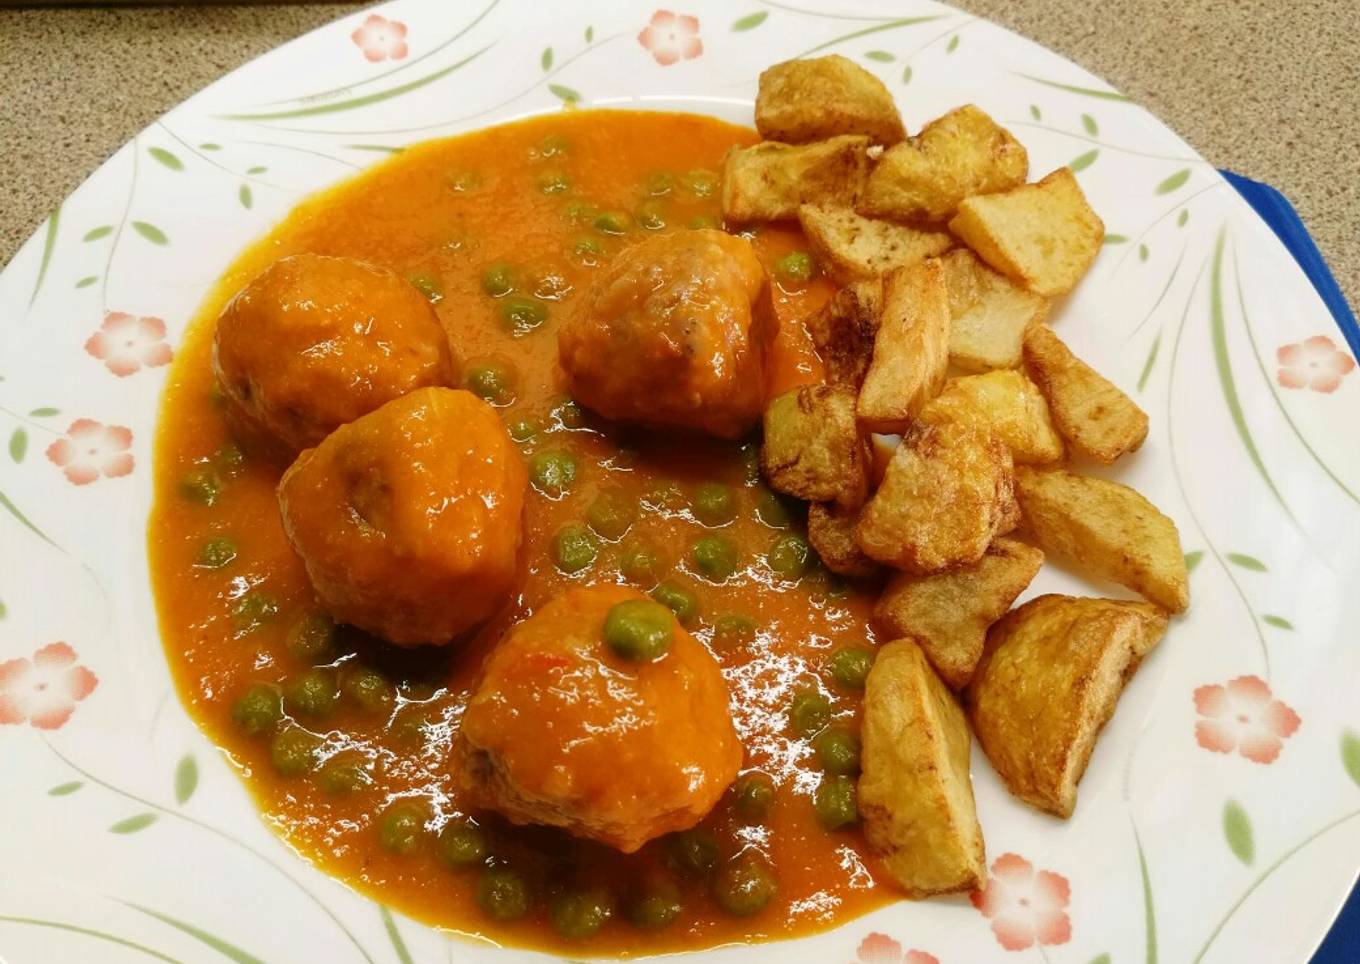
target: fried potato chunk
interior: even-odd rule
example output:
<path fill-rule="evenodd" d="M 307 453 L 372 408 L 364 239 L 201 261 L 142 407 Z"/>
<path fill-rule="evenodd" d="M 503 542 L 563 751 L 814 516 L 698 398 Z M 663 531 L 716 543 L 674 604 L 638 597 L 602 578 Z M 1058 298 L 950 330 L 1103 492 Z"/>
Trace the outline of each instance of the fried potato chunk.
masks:
<path fill-rule="evenodd" d="M 966 371 L 977 372 L 1016 367 L 1021 364 L 1024 335 L 1030 327 L 1041 323 L 1048 315 L 1048 301 L 988 267 L 966 248 L 956 248 L 943 255 L 951 316 L 949 359 L 951 364 Z"/>
<path fill-rule="evenodd" d="M 820 265 L 839 285 L 885 274 L 897 268 L 914 265 L 929 257 L 941 254 L 955 244 L 948 232 L 939 229 L 918 227 L 862 217 L 847 206 L 820 201 L 799 207 L 798 218 L 811 250 Z"/>
<path fill-rule="evenodd" d="M 863 503 L 868 487 L 868 448 L 855 419 L 855 394 L 847 388 L 817 385 L 798 387 L 772 400 L 764 412 L 764 439 L 761 451 L 761 467 L 771 487 L 788 495 L 814 502 L 835 501 L 852 509 Z"/>
<path fill-rule="evenodd" d="M 1026 375 L 1014 370 L 997 370 L 986 374 L 966 376 L 950 379 L 936 398 L 927 403 L 928 410 L 990 430 L 1010 449 L 1014 462 L 1018 464 L 1044 464 L 1060 461 L 1064 451 L 1062 439 L 1054 429 L 1044 397 Z"/>
<path fill-rule="evenodd" d="M 1037 469 L 1022 466 L 1016 470 L 1015 490 L 1027 528 L 1044 552 L 1066 558 L 1091 575 L 1109 579 L 1135 591 L 1173 614 L 1185 611 L 1189 603 L 1188 575 L 1176 524 L 1136 491 L 1116 482 L 1078 475 L 1061 469 Z"/>
<path fill-rule="evenodd" d="M 1078 783 L 1087 768 L 1099 732 L 1113 715 L 1121 692 L 1144 657 L 1164 635 L 1168 616 L 1151 604 L 1045 594 L 1007 614 L 988 633 L 985 650 L 969 688 L 970 717 L 980 743 L 1012 794 L 1039 809 L 1066 819 L 1074 810 Z"/>
<path fill-rule="evenodd" d="M 1004 444 L 991 435 L 956 420 L 919 420 L 912 425 L 889 463 L 881 485 L 864 508 L 854 535 L 867 556 L 910 573 L 925 575 L 978 562 L 994 538 L 1014 520 L 1014 506 L 1012 460 Z"/>
<path fill-rule="evenodd" d="M 848 386 L 857 392 L 872 361 L 874 341 L 879 325 L 883 286 L 880 277 L 849 284 L 837 291 L 806 323 L 809 334 L 823 362 L 826 380 L 831 384 Z"/>
<path fill-rule="evenodd" d="M 887 639 L 910 637 L 916 641 L 946 684 L 958 691 L 967 685 L 981 656 L 988 628 L 1009 610 L 1015 599 L 1032 582 L 1044 559 L 1042 551 L 1016 540 L 998 537 L 976 565 L 921 578 L 902 573 L 893 575 L 874 609 L 874 624 Z"/>
<path fill-rule="evenodd" d="M 856 509 L 846 509 L 823 503 L 811 503 L 808 508 L 807 531 L 808 541 L 828 570 L 846 577 L 858 579 L 873 577 L 879 570 L 878 564 L 863 553 L 855 539 L 854 532 L 859 513 Z"/>
<path fill-rule="evenodd" d="M 965 716 L 951 693 L 935 675 L 920 648 L 909 639 L 889 643 L 879 650 L 866 682 L 862 728 L 862 773 L 858 785 L 858 799 L 866 840 L 883 856 L 888 869 L 909 898 L 973 890 L 985 881 L 984 840 L 977 818 L 969 770 L 970 736 Z"/>
<path fill-rule="evenodd" d="M 901 432 L 943 385 L 948 363 L 949 311 L 943 269 L 938 259 L 929 259 L 914 266 L 895 271 L 885 279 L 882 309 L 871 362 L 860 390 L 857 412 L 860 423 L 873 432 Z"/>
<path fill-rule="evenodd" d="M 880 157 L 870 173 L 859 209 L 866 215 L 906 220 L 948 221 L 966 197 L 1011 189 L 1025 183 L 1028 172 L 1027 150 L 1003 127 L 977 106 L 968 103 L 928 123 L 917 136 L 890 148 Z"/>
<path fill-rule="evenodd" d="M 1057 428 L 1078 454 L 1105 464 L 1110 464 L 1126 453 L 1137 450 L 1146 438 L 1149 422 L 1147 414 L 1121 390 L 1080 359 L 1045 325 L 1036 325 L 1026 335 L 1023 348 L 1026 370 L 1045 396 Z"/>
<path fill-rule="evenodd" d="M 763 139 L 798 144 L 841 135 L 865 135 L 873 144 L 892 145 L 904 139 L 905 131 L 893 98 L 883 82 L 859 65 L 844 56 L 834 54 L 823 57 L 788 61 L 773 65 L 760 74 L 755 109 L 755 126 Z"/>
<path fill-rule="evenodd" d="M 1071 170 L 1063 166 L 1036 183 L 1023 185 L 1004 192 L 970 197 L 961 202 L 956 215 L 948 227 L 994 269 L 1026 285 L 1032 291 L 1051 298 L 1071 291 L 1095 259 L 1103 242 L 1104 225 L 1087 201 Z"/>
<path fill-rule="evenodd" d="M 854 207 L 866 178 L 868 137 L 847 135 L 805 145 L 791 145 L 770 140 L 747 148 L 731 148 L 725 160 L 722 191 L 723 215 L 727 220 L 741 222 L 796 218 L 800 204 L 811 202 Z"/>

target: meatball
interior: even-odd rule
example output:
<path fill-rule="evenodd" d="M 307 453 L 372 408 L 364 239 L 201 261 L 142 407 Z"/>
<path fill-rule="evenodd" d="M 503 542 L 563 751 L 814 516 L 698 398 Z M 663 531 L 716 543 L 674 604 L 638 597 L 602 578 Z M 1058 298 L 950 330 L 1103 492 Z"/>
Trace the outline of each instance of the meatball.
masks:
<path fill-rule="evenodd" d="M 453 759 L 457 779 L 471 805 L 496 810 L 516 823 L 550 824 L 630 854 L 658 835 L 692 827 L 713 807 L 741 768 L 743 753 L 730 716 L 728 694 L 718 666 L 707 650 L 681 627 L 669 610 L 628 587 L 600 585 L 568 590 L 509 631 L 489 657 L 463 715 Z"/>
<path fill-rule="evenodd" d="M 507 601 L 516 586 L 527 478 L 523 460 L 492 407 L 466 391 L 426 387 L 403 396 L 335 430 L 318 446 L 303 452 L 284 475 L 277 490 L 285 533 L 304 564 L 318 598 L 334 617 L 399 645 L 444 644 L 491 615 Z"/>
<path fill-rule="evenodd" d="M 353 259 L 304 254 L 277 260 L 254 279 L 227 304 L 217 322 L 212 365 L 235 427 L 247 440 L 289 455 L 317 444 L 333 430 L 418 387 L 453 384 L 457 375 L 444 331 L 431 306 L 416 288 L 392 271 Z"/>
<path fill-rule="evenodd" d="M 716 230 L 689 230 L 650 238 L 622 251 L 594 282 L 558 335 L 559 359 L 576 400 L 605 417 L 626 422 L 688 428 L 726 438 L 738 437 L 757 424 L 765 401 L 766 359 L 776 328 L 768 280 L 748 241 Z"/>

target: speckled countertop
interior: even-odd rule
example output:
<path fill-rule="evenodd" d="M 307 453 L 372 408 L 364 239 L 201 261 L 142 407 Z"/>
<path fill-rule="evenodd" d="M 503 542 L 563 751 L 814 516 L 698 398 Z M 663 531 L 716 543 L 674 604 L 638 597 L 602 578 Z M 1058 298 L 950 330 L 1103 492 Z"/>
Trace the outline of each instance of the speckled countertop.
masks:
<path fill-rule="evenodd" d="M 995 20 L 1082 64 L 1153 111 L 1214 163 L 1280 187 L 1297 207 L 1352 304 L 1360 303 L 1360 65 L 1355 38 L 1360 35 L 1360 5 L 1353 0 L 1066 0 L 954 0 L 958 6 Z M 221 75 L 302 32 L 357 8 L 349 4 L 44 9 L 0 11 L 0 157 L 0 263 L 6 262 L 54 206 L 115 149 L 150 121 Z"/>

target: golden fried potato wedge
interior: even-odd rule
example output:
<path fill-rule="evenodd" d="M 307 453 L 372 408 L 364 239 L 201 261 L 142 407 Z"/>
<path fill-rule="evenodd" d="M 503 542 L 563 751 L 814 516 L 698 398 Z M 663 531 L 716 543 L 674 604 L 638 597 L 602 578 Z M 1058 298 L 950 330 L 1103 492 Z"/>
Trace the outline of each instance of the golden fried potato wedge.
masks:
<path fill-rule="evenodd" d="M 722 192 L 723 216 L 729 220 L 739 222 L 776 220 L 797 217 L 799 205 L 808 202 L 854 206 L 866 177 L 868 137 L 846 135 L 806 145 L 792 145 L 770 141 L 743 148 L 731 148 L 725 158 Z"/>
<path fill-rule="evenodd" d="M 862 504 L 867 493 L 869 458 L 868 445 L 859 429 L 855 415 L 856 397 L 852 389 L 823 385 L 801 386 L 779 396 L 767 405 L 764 415 L 764 439 L 761 451 L 761 467 L 770 487 L 803 500 L 826 502 L 834 501 L 853 509 Z"/>
<path fill-rule="evenodd" d="M 1051 298 L 1071 291 L 1093 262 L 1103 242 L 1104 224 L 1091 208 L 1070 169 L 1063 166 L 1036 183 L 1023 185 L 1004 192 L 969 197 L 959 204 L 958 212 L 949 223 L 950 230 L 992 267 L 1040 294 Z"/>
<path fill-rule="evenodd" d="M 807 330 L 823 362 L 826 382 L 846 386 L 857 392 L 872 361 L 874 341 L 879 325 L 883 287 L 881 278 L 875 278 L 851 283 L 838 290 L 806 323 Z"/>
<path fill-rule="evenodd" d="M 912 425 L 889 463 L 881 485 L 864 508 L 855 531 L 856 539 L 868 557 L 914 574 L 925 575 L 976 563 L 1013 514 L 1012 458 L 1003 443 L 990 434 L 953 419 L 934 421 L 920 419 Z"/>
<path fill-rule="evenodd" d="M 948 361 L 949 310 L 940 260 L 931 258 L 909 268 L 898 269 L 884 279 L 882 309 L 871 362 L 860 389 L 857 411 L 860 422 L 869 430 L 877 432 L 901 432 L 944 384 Z"/>
<path fill-rule="evenodd" d="M 1005 129 L 977 106 L 969 104 L 955 109 L 927 124 L 918 135 L 887 150 L 872 168 L 858 209 L 866 215 L 906 220 L 948 221 L 966 197 L 1011 189 L 1025 183 L 1028 172 L 1027 150 Z"/>
<path fill-rule="evenodd" d="M 879 571 L 879 565 L 863 553 L 854 537 L 854 530 L 859 514 L 857 509 L 847 509 L 824 503 L 811 503 L 808 508 L 807 529 L 808 541 L 828 570 L 843 576 L 858 579 L 871 577 Z"/>
<path fill-rule="evenodd" d="M 881 80 L 848 58 L 834 54 L 823 57 L 788 61 L 773 65 L 760 74 L 755 109 L 755 126 L 763 139 L 799 144 L 840 135 L 864 135 L 874 144 L 891 145 L 903 140 L 905 132 L 899 113 L 891 95 Z"/>
<path fill-rule="evenodd" d="M 812 252 L 819 264 L 834 281 L 841 284 L 885 274 L 894 269 L 919 263 L 925 258 L 940 254 L 954 245 L 954 239 L 945 230 L 929 227 L 919 227 L 865 218 L 857 214 L 848 206 L 820 202 L 803 205 L 798 212 L 798 218 Z"/>
<path fill-rule="evenodd" d="M 926 409 L 938 416 L 956 418 L 992 432 L 1009 448 L 1015 464 L 1046 464 L 1062 460 L 1064 449 L 1062 439 L 1055 430 L 1044 397 L 1033 383 L 1020 372 L 1013 370 L 997 370 L 985 374 L 964 376 L 948 380 L 938 396 L 926 404 Z"/>
<path fill-rule="evenodd" d="M 1172 614 L 1185 611 L 1189 603 L 1188 575 L 1176 524 L 1139 493 L 1123 484 L 1055 469 L 1038 469 L 1021 466 L 1015 472 L 1015 490 L 1027 529 L 1045 552 L 1068 560 L 1093 576 L 1109 579 L 1137 592 Z"/>
<path fill-rule="evenodd" d="M 885 639 L 910 637 L 916 641 L 946 684 L 958 691 L 967 685 L 982 654 L 988 627 L 1008 611 L 1016 598 L 1032 582 L 1044 559 L 1042 551 L 1014 539 L 997 538 L 975 565 L 922 578 L 899 572 L 892 577 L 874 608 L 874 624 Z"/>
<path fill-rule="evenodd" d="M 978 740 L 1012 794 L 1041 810 L 1065 818 L 1070 816 L 1076 803 L 1077 784 L 1086 770 L 1100 730 L 1114 714 L 1119 696 L 1147 652 L 1161 639 L 1167 627 L 1167 614 L 1147 603 L 1045 594 L 1012 611 L 992 627 L 968 692 L 969 712 Z"/>
<path fill-rule="evenodd" d="M 965 717 L 954 697 L 934 673 L 919 647 L 910 640 L 900 640 L 881 647 L 866 681 L 862 728 L 862 772 L 858 785 L 858 800 L 866 841 L 883 856 L 887 868 L 909 898 L 973 890 L 985 880 L 984 842 L 976 812 L 969 769 L 970 735 Z"/>
<path fill-rule="evenodd" d="M 1105 464 L 1110 464 L 1126 453 L 1137 450 L 1146 438 L 1149 423 L 1147 414 L 1123 392 L 1075 355 L 1047 325 L 1036 325 L 1026 334 L 1023 351 L 1026 370 L 1047 399 L 1054 423 L 1076 453 Z"/>
<path fill-rule="evenodd" d="M 1049 307 L 1048 301 L 988 267 L 967 248 L 956 248 L 942 256 L 950 302 L 951 324 L 949 351 L 951 364 L 966 371 L 977 372 L 1017 367 L 1021 363 L 1023 342 L 1026 331 L 1046 318 Z"/>

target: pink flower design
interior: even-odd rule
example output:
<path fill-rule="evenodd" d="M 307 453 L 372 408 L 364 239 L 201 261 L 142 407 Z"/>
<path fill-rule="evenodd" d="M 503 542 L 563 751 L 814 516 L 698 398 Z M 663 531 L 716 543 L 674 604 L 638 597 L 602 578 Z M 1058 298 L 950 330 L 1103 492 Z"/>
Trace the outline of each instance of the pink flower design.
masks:
<path fill-rule="evenodd" d="M 1203 718 L 1196 723 L 1196 739 L 1199 745 L 1212 752 L 1229 753 L 1236 749 L 1247 759 L 1260 764 L 1270 764 L 1279 756 L 1285 739 L 1291 736 L 1301 724 L 1301 719 L 1289 706 L 1273 698 L 1269 685 L 1257 676 L 1241 676 L 1223 685 L 1208 685 L 1197 688 L 1193 693 L 1196 709 Z"/>
<path fill-rule="evenodd" d="M 76 419 L 69 427 L 64 437 L 52 443 L 46 450 L 47 457 L 62 469 L 68 480 L 75 485 L 84 485 L 95 481 L 102 475 L 109 478 L 125 476 L 133 472 L 134 458 L 128 451 L 133 439 L 132 432 L 124 426 L 105 425 L 90 419 Z"/>
<path fill-rule="evenodd" d="M 1277 378 L 1282 387 L 1294 389 L 1308 388 L 1323 393 L 1332 393 L 1340 386 L 1342 378 L 1349 374 L 1356 366 L 1354 359 L 1335 345 L 1331 338 L 1320 335 L 1309 338 L 1302 342 L 1285 345 L 1277 349 L 1277 359 L 1280 365 Z"/>
<path fill-rule="evenodd" d="M 901 944 L 887 935 L 872 931 L 859 945 L 857 953 L 857 964 L 940 964 L 939 960 L 933 955 L 917 950 L 904 952 Z"/>
<path fill-rule="evenodd" d="M 74 711 L 76 703 L 87 697 L 97 687 L 98 679 L 89 669 L 76 664 L 77 654 L 66 642 L 55 642 L 38 649 L 30 659 L 20 658 L 0 663 L 0 725 L 29 723 L 39 729 L 56 729 L 65 724 Z"/>
<path fill-rule="evenodd" d="M 703 45 L 698 35 L 700 23 L 696 17 L 689 15 L 679 15 L 667 10 L 656 10 L 646 27 L 638 35 L 638 42 L 650 52 L 658 63 L 664 66 L 671 65 L 682 59 L 695 59 L 703 53 Z"/>
<path fill-rule="evenodd" d="M 165 343 L 166 327 L 159 317 L 138 317 L 122 312 L 107 312 L 100 328 L 84 343 L 87 353 L 104 362 L 109 371 L 122 378 L 138 372 L 143 367 L 158 367 L 168 363 L 172 356 L 171 348 Z"/>
<path fill-rule="evenodd" d="M 377 14 L 372 14 L 351 34 L 351 38 L 356 45 L 360 47 L 366 59 L 373 63 L 388 59 L 401 60 L 407 56 L 408 49 L 405 40 L 407 29 L 405 24 L 399 21 L 389 20 Z"/>
<path fill-rule="evenodd" d="M 1065 911 L 1070 899 L 1070 884 L 1063 876 L 1046 870 L 1035 873 L 1032 863 L 1013 853 L 1005 853 L 992 864 L 992 874 L 983 890 L 972 892 L 971 902 L 991 923 L 992 931 L 1003 948 L 1013 951 L 1027 949 L 1035 944 L 1052 945 L 1067 943 L 1071 936 L 1071 923 Z"/>

